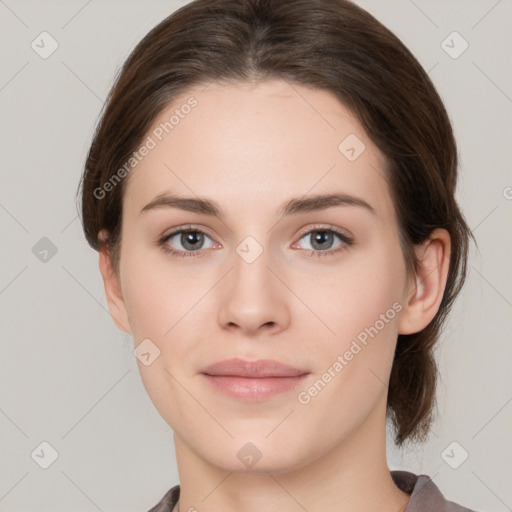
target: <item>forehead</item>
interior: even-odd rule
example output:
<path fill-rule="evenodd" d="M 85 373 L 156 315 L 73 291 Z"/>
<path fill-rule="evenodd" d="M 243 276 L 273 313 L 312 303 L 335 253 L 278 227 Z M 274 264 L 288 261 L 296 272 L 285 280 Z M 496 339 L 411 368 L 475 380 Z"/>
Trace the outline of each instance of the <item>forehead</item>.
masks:
<path fill-rule="evenodd" d="M 216 83 L 194 87 L 174 99 L 157 117 L 143 139 L 151 148 L 130 173 L 124 199 L 126 211 L 138 212 L 157 195 L 167 192 L 191 196 L 214 198 L 225 207 L 227 214 L 235 216 L 242 210 L 261 211 L 266 208 L 273 211 L 288 198 L 313 194 L 342 192 L 361 197 L 368 201 L 381 216 L 387 216 L 393 208 L 384 178 L 385 157 L 372 142 L 356 117 L 330 92 L 289 83 L 283 80 L 272 80 L 257 85 L 242 83 L 225 85 Z"/>

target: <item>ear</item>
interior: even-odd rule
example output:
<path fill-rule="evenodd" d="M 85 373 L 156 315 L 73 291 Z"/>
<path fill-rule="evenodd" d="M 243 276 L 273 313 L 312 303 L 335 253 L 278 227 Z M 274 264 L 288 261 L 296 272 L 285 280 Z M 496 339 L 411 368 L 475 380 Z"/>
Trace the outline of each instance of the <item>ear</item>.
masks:
<path fill-rule="evenodd" d="M 124 332 L 131 333 L 129 320 L 120 284 L 120 277 L 113 271 L 111 256 L 107 248 L 99 250 L 99 267 L 103 279 L 107 303 L 111 315 L 117 327 Z M 106 236 L 103 229 L 98 237 L 103 238 Z"/>
<path fill-rule="evenodd" d="M 451 250 L 451 239 L 447 230 L 439 228 L 434 230 L 426 241 L 415 249 L 419 262 L 418 272 L 410 284 L 404 304 L 398 327 L 399 334 L 411 334 L 421 331 L 432 321 L 438 311 L 445 289 L 448 274 Z"/>

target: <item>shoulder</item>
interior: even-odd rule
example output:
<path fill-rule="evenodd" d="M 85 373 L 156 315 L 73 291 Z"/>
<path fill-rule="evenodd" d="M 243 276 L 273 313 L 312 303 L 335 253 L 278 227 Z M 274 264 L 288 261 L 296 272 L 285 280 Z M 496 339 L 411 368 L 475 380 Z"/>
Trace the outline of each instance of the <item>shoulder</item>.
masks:
<path fill-rule="evenodd" d="M 405 471 L 391 471 L 391 475 L 395 484 L 402 490 L 412 496 L 404 512 L 477 512 L 446 499 L 439 489 L 430 477 L 426 475 L 417 475 L 413 473 Z M 178 484 L 169 490 L 155 506 L 151 508 L 148 512 L 171 512 L 178 500 L 180 489 Z"/>
<path fill-rule="evenodd" d="M 413 473 L 405 471 L 391 471 L 391 475 L 396 485 L 405 492 L 411 494 L 410 500 L 404 512 L 476 512 L 472 510 L 446 499 L 440 490 L 429 476 L 425 475 L 417 475 Z"/>
<path fill-rule="evenodd" d="M 179 498 L 179 494 L 180 490 L 179 485 L 176 485 L 169 490 L 156 505 L 151 508 L 148 512 L 171 512 L 177 502 Z"/>

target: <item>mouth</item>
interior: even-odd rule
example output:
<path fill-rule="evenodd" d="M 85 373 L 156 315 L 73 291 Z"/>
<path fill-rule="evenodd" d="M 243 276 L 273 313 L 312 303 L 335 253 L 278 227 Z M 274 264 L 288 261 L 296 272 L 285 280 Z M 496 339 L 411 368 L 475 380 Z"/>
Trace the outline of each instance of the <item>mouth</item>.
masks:
<path fill-rule="evenodd" d="M 231 359 L 218 362 L 205 368 L 200 372 L 215 389 L 234 398 L 250 401 L 259 401 L 268 399 L 273 396 L 289 391 L 297 386 L 310 372 L 306 370 L 297 368 L 271 360 L 261 360 L 252 362 L 239 359 Z"/>

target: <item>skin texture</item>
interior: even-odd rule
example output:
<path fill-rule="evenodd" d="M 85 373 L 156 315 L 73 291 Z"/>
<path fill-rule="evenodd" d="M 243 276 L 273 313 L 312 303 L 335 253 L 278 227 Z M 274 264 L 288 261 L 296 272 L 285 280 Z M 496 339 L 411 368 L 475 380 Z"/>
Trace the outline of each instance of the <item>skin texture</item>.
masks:
<path fill-rule="evenodd" d="M 403 510 L 410 498 L 393 484 L 386 461 L 385 422 L 387 388 L 397 336 L 418 331 L 428 325 L 439 308 L 446 281 L 451 243 L 447 231 L 439 229 L 416 251 L 422 262 L 417 276 L 407 280 L 393 204 L 384 178 L 384 158 L 355 117 L 330 93 L 276 80 L 257 84 L 197 86 L 178 98 L 155 120 L 154 129 L 192 96 L 199 102 L 132 171 L 125 191 L 122 222 L 122 243 L 119 275 L 113 273 L 107 251 L 100 252 L 100 266 L 111 315 L 119 328 L 132 334 L 136 346 L 149 337 L 161 353 L 148 367 L 138 361 L 143 384 L 158 411 L 173 430 L 181 489 L 180 510 L 232 511 L 236 510 L 323 511 Z M 207 365 L 233 356 L 248 360 L 272 359 L 312 372 L 298 388 L 259 402 L 244 402 L 218 392 L 198 372 Z M 307 405 L 297 401 L 298 392 L 308 389 L 350 346 L 359 333 L 376 322 L 395 303 L 402 305 L 400 310 Z M 283 203 L 292 198 L 340 191 L 366 200 L 378 215 L 356 206 L 341 206 L 283 217 L 276 212 Z M 139 213 L 142 208 L 162 192 L 216 200 L 226 213 L 223 221 L 201 213 L 162 208 Z M 174 229 L 190 225 L 206 233 L 199 257 L 176 257 L 165 252 L 157 241 Z M 333 254 L 344 242 L 333 235 L 332 244 L 319 249 L 310 230 L 333 228 L 353 238 L 354 243 Z M 337 148 L 349 134 L 355 134 L 366 146 L 357 160 L 349 161 Z M 247 236 L 253 237 L 264 251 L 250 264 L 235 251 Z M 236 455 L 250 441 L 261 452 L 261 459 L 249 469 Z M 166 242 L 173 250 L 194 253 L 182 245 L 179 234 Z M 330 256 L 314 255 L 331 250 Z"/>

